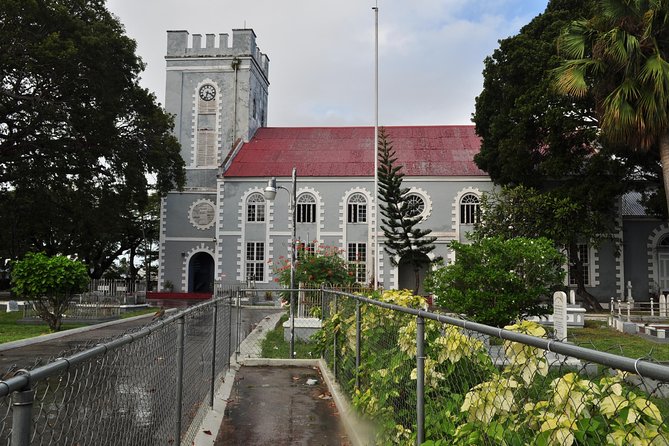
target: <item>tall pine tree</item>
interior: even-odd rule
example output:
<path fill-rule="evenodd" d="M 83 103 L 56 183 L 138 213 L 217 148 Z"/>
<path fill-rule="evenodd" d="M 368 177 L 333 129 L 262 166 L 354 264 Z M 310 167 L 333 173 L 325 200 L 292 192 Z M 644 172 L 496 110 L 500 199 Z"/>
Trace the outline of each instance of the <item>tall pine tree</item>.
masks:
<path fill-rule="evenodd" d="M 422 268 L 432 263 L 427 255 L 435 249 L 434 243 L 437 237 L 429 236 L 431 230 L 417 227 L 422 219 L 420 211 L 412 201 L 408 200 L 410 193 L 409 189 L 402 187 L 404 174 L 401 170 L 402 166 L 397 164 L 397 158 L 390 139 L 384 128 L 379 128 L 378 157 L 379 206 L 382 214 L 381 227 L 386 239 L 384 250 L 389 254 L 391 262 L 394 266 L 399 266 L 400 262 L 411 266 L 415 276 L 414 294 L 418 292 L 421 284 L 420 272 Z"/>

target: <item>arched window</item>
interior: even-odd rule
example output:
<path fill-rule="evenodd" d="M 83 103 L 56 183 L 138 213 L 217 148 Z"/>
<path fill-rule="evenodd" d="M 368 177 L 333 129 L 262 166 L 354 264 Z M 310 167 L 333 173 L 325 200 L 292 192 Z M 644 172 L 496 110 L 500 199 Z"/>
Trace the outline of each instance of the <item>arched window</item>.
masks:
<path fill-rule="evenodd" d="M 480 200 L 475 194 L 469 193 L 463 196 L 460 201 L 460 224 L 474 224 L 480 222 Z"/>
<path fill-rule="evenodd" d="M 201 86 L 198 92 L 196 130 L 196 153 L 195 162 L 197 167 L 212 166 L 217 166 L 217 149 L 216 126 L 216 119 L 218 107 L 217 95 L 217 91 L 214 85 L 210 84 L 206 84 Z"/>
<path fill-rule="evenodd" d="M 407 214 L 411 217 L 415 217 L 420 215 L 424 212 L 425 208 L 425 201 L 420 195 L 416 194 L 409 194 L 406 200 L 407 207 L 408 205 Z"/>
<path fill-rule="evenodd" d="M 347 209 L 348 213 L 347 219 L 348 223 L 365 223 L 367 220 L 367 202 L 366 198 L 363 194 L 359 193 L 354 193 L 349 197 Z"/>
<path fill-rule="evenodd" d="M 296 211 L 297 212 L 296 219 L 298 223 L 316 223 L 316 201 L 313 195 L 308 193 L 304 193 L 297 198 Z"/>
<path fill-rule="evenodd" d="M 265 201 L 264 196 L 260 193 L 252 193 L 247 200 L 247 208 L 246 212 L 247 218 L 247 222 L 265 222 Z"/>

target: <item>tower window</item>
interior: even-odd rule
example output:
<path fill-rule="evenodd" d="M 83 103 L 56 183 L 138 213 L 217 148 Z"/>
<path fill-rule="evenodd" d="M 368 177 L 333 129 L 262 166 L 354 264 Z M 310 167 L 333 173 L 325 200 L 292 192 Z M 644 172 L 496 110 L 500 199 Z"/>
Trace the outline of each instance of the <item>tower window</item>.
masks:
<path fill-rule="evenodd" d="M 217 166 L 217 161 L 216 115 L 218 108 L 218 103 L 215 86 L 208 84 L 204 84 L 199 90 L 197 98 L 196 141 L 196 146 L 195 163 L 197 167 Z"/>

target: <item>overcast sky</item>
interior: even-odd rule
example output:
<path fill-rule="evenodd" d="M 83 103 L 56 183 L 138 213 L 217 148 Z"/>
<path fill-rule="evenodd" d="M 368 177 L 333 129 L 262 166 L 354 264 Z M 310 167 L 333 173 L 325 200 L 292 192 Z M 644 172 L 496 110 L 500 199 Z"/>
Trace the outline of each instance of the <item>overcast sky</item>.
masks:
<path fill-rule="evenodd" d="M 270 59 L 268 126 L 321 126 L 374 125 L 374 0 L 108 0 L 108 7 L 124 24 L 128 35 L 137 41 L 139 54 L 148 65 L 141 82 L 164 102 L 166 30 L 186 30 L 193 34 L 232 34 L 232 30 L 245 27 L 254 29 L 259 47 Z M 497 41 L 513 35 L 546 7 L 548 0 L 379 0 L 379 119 L 381 125 L 431 125 L 470 124 L 475 97 L 481 92 L 483 61 L 498 45 Z"/>

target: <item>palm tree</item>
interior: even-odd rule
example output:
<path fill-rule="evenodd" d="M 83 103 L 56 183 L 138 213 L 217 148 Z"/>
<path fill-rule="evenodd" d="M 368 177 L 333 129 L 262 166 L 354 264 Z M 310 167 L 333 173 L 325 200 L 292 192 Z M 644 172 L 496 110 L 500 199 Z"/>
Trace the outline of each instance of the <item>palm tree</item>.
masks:
<path fill-rule="evenodd" d="M 668 210 L 669 204 L 669 65 L 666 58 L 669 54 L 669 0 L 600 0 L 597 11 L 591 19 L 574 21 L 563 32 L 558 41 L 559 53 L 567 59 L 555 72 L 557 89 L 563 93 L 575 96 L 594 95 L 597 105 L 597 115 L 603 140 L 618 144 L 626 144 L 634 149 L 649 150 L 659 150 Z"/>

